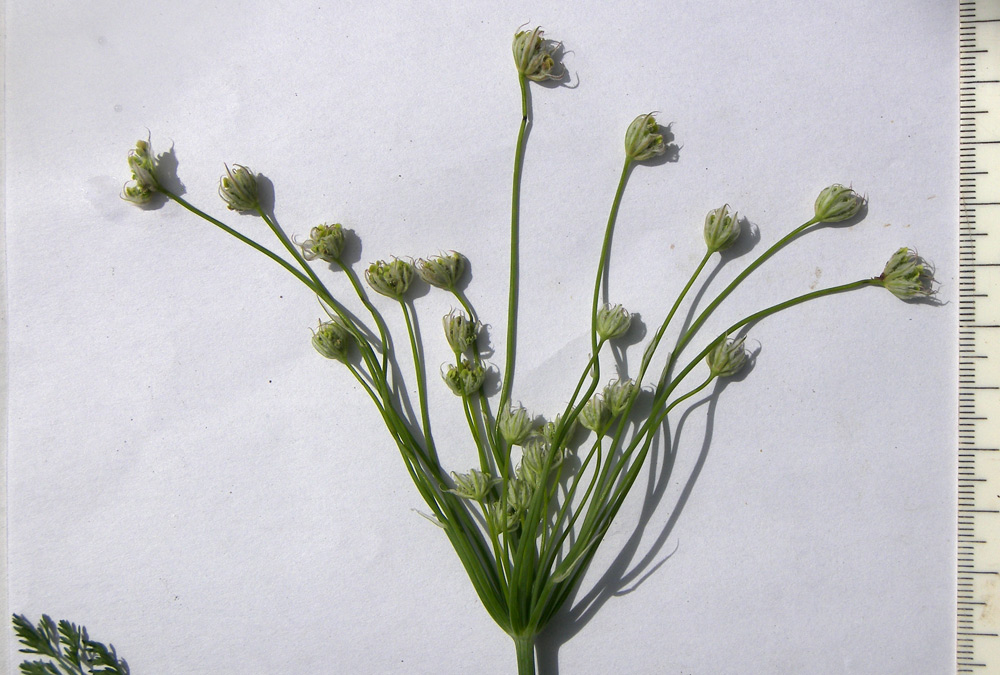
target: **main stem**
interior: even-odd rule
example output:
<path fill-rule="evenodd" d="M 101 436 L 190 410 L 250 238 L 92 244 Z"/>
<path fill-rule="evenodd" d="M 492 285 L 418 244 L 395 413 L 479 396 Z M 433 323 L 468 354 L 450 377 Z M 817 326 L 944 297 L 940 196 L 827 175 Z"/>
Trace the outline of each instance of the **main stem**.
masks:
<path fill-rule="evenodd" d="M 518 675 L 535 675 L 536 671 L 535 666 L 535 656 L 534 652 L 535 638 L 534 634 L 526 636 L 514 636 L 517 659 Z"/>

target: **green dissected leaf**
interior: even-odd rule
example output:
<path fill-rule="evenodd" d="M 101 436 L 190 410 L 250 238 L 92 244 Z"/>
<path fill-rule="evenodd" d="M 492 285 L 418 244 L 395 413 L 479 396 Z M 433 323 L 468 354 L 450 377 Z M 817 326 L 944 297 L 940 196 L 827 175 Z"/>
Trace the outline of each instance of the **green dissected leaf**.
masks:
<path fill-rule="evenodd" d="M 107 646 L 90 638 L 85 627 L 63 620 L 57 623 L 47 615 L 43 615 L 37 626 L 23 615 L 14 615 L 12 621 L 15 633 L 22 646 L 21 653 L 36 654 L 46 657 L 51 660 L 24 661 L 20 666 L 21 675 L 131 675 L 127 663 L 118 657 L 113 645 Z"/>
<path fill-rule="evenodd" d="M 49 662 L 35 661 L 31 662 L 25 661 L 20 665 L 20 670 L 23 675 L 62 675 L 58 669 Z"/>

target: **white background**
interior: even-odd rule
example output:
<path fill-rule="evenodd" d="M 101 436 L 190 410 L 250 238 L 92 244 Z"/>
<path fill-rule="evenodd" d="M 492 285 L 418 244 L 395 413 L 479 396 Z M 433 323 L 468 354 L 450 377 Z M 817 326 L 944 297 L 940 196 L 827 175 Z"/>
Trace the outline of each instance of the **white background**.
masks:
<path fill-rule="evenodd" d="M 912 246 L 936 264 L 940 305 L 903 303 L 878 288 L 822 299 L 761 322 L 749 334 L 758 359 L 747 375 L 673 415 L 666 433 L 678 440 L 673 472 L 665 476 L 662 442 L 653 455 L 654 481 L 640 478 L 575 598 L 598 601 L 593 611 L 561 615 L 540 643 L 540 673 L 945 673 L 953 668 L 956 247 L 956 6 L 949 2 L 502 2 L 209 2 L 8 2 L 6 9 L 6 203 L 9 322 L 8 553 L 10 610 L 83 622 L 97 639 L 114 642 L 137 675 L 172 673 L 512 673 L 513 646 L 482 609 L 444 535 L 412 510 L 422 505 L 375 411 L 345 370 L 312 352 L 308 329 L 321 314 L 314 298 L 274 264 L 172 204 L 146 212 L 119 200 L 127 149 L 149 133 L 155 151 L 174 150 L 188 199 L 263 241 L 267 229 L 254 217 L 228 215 L 214 192 L 225 161 L 247 164 L 273 182 L 278 222 L 299 236 L 321 221 L 340 221 L 362 238 L 357 267 L 379 258 L 461 250 L 472 262 L 469 296 L 491 328 L 497 366 L 503 362 L 510 176 L 520 103 L 509 43 L 519 24 L 539 24 L 565 45 L 566 87 L 532 87 L 534 115 L 524 172 L 521 315 L 514 397 L 539 414 L 560 410 L 587 357 L 589 300 L 601 237 L 621 163 L 623 130 L 635 116 L 655 109 L 676 136 L 679 161 L 636 168 L 628 185 L 613 242 L 610 300 L 625 303 L 652 332 L 704 251 L 700 231 L 705 212 L 727 201 L 759 231 L 759 242 L 709 277 L 705 303 L 759 252 L 810 216 L 815 193 L 830 182 L 851 183 L 871 199 L 866 218 L 850 226 L 818 228 L 772 259 L 723 305 L 705 337 L 747 313 L 808 290 L 876 275 L 897 246 Z M 434 374 L 449 357 L 437 323 L 451 303 L 437 291 L 415 299 L 428 353 L 433 424 L 449 469 L 464 471 L 476 461 L 456 400 Z M 328 272 L 330 287 L 350 298 L 343 276 Z M 399 313 L 380 298 L 404 347 Z M 645 342 L 627 350 L 632 376 Z"/>

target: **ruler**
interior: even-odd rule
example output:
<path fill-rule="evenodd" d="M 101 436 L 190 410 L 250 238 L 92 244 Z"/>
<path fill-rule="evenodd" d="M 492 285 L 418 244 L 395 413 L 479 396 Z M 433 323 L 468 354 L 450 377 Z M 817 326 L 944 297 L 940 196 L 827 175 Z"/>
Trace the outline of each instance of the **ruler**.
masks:
<path fill-rule="evenodd" d="M 1000 0 L 959 0 L 959 183 L 959 362 L 957 584 L 957 673 L 1000 673 Z"/>

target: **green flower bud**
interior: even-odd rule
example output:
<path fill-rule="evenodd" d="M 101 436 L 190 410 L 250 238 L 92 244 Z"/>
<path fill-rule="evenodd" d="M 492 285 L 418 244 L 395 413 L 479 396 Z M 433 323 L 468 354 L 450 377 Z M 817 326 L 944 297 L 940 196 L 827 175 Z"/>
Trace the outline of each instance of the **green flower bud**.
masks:
<path fill-rule="evenodd" d="M 259 208 L 258 187 L 256 175 L 246 166 L 234 164 L 235 171 L 226 165 L 227 175 L 222 177 L 219 184 L 218 193 L 225 202 L 230 210 L 243 211 L 255 211 Z"/>
<path fill-rule="evenodd" d="M 644 161 L 663 154 L 667 148 L 662 135 L 659 131 L 659 127 L 652 113 L 637 116 L 628 127 L 625 138 L 625 153 L 632 161 Z"/>
<path fill-rule="evenodd" d="M 533 494 L 533 488 L 531 484 L 522 478 L 514 478 L 508 481 L 507 488 L 507 504 L 515 514 L 520 514 L 526 510 L 530 505 Z"/>
<path fill-rule="evenodd" d="M 611 409 L 603 396 L 599 394 L 594 396 L 585 403 L 578 416 L 579 421 L 582 426 L 593 431 L 599 435 L 603 434 L 608 428 L 613 418 Z"/>
<path fill-rule="evenodd" d="M 155 175 L 156 161 L 153 155 L 148 141 L 139 140 L 134 148 L 129 151 L 127 161 L 133 178 L 125 184 L 121 194 L 121 198 L 136 204 L 144 204 L 151 200 L 153 193 L 159 191 L 159 185 Z"/>
<path fill-rule="evenodd" d="M 535 436 L 523 448 L 522 458 L 519 470 L 519 477 L 535 489 L 543 487 L 549 471 L 559 465 L 562 460 L 562 453 L 552 457 L 550 465 L 546 468 L 546 463 L 553 451 L 549 443 L 540 437 Z"/>
<path fill-rule="evenodd" d="M 539 431 L 540 435 L 551 444 L 555 442 L 556 437 L 563 424 L 562 415 L 558 413 L 553 420 L 543 425 Z M 562 444 L 565 445 L 576 429 L 577 422 L 574 418 L 572 425 L 565 432 L 562 439 Z"/>
<path fill-rule="evenodd" d="M 513 408 L 509 406 L 500 411 L 498 422 L 498 428 L 501 435 L 509 446 L 522 445 L 532 433 L 534 426 L 533 420 L 527 410 L 520 406 Z"/>
<path fill-rule="evenodd" d="M 491 531 L 499 534 L 509 532 L 515 529 L 518 524 L 518 512 L 508 507 L 504 506 L 498 501 L 489 504 L 486 508 L 484 513 L 487 525 Z"/>
<path fill-rule="evenodd" d="M 605 341 L 615 339 L 625 334 L 629 329 L 632 315 L 619 304 L 614 306 L 606 305 L 598 310 L 596 329 L 599 336 Z"/>
<path fill-rule="evenodd" d="M 450 313 L 444 316 L 442 321 L 446 338 L 454 353 L 460 355 L 470 348 L 475 349 L 477 342 L 480 326 L 479 322 L 474 321 L 462 312 L 453 309 Z"/>
<path fill-rule="evenodd" d="M 401 299 L 410 286 L 413 276 L 413 266 L 408 262 L 394 258 L 391 262 L 377 261 L 371 264 L 365 273 L 366 279 L 371 287 L 380 294 L 397 299 Z"/>
<path fill-rule="evenodd" d="M 476 501 L 484 501 L 491 491 L 492 487 L 500 482 L 497 478 L 481 472 L 473 468 L 469 473 L 463 474 L 451 473 L 456 485 L 455 489 L 450 489 L 447 491 L 455 494 L 460 497 Z"/>
<path fill-rule="evenodd" d="M 634 397 L 637 391 L 635 384 L 630 378 L 623 380 L 614 380 L 606 386 L 603 392 L 603 396 L 613 416 L 618 416 L 626 409 Z"/>
<path fill-rule="evenodd" d="M 738 213 L 730 214 L 728 204 L 708 212 L 705 220 L 704 233 L 705 241 L 710 252 L 718 252 L 726 249 L 733 245 L 740 236 L 741 230 Z"/>
<path fill-rule="evenodd" d="M 417 259 L 416 264 L 416 270 L 421 279 L 433 286 L 447 290 L 454 290 L 457 283 L 465 273 L 467 259 L 460 253 L 453 251 L 446 255 L 441 255 L 427 259 Z"/>
<path fill-rule="evenodd" d="M 521 31 L 515 34 L 512 46 L 513 54 L 517 70 L 523 76 L 533 81 L 540 82 L 551 79 L 556 80 L 563 78 L 563 70 L 557 74 L 553 72 L 555 65 L 554 54 L 559 45 L 544 39 L 541 27 L 537 27 L 531 31 Z"/>
<path fill-rule="evenodd" d="M 706 361 L 713 377 L 729 377 L 737 373 L 745 364 L 748 356 L 744 344 L 745 338 L 734 339 L 730 340 L 723 336 L 707 355 Z"/>
<path fill-rule="evenodd" d="M 821 191 L 815 202 L 815 221 L 820 222 L 839 222 L 850 218 L 857 214 L 864 204 L 866 200 L 850 188 L 835 183 Z"/>
<path fill-rule="evenodd" d="M 483 366 L 474 364 L 466 359 L 462 359 L 458 365 L 449 365 L 442 376 L 448 386 L 455 394 L 463 397 L 473 394 L 481 388 L 485 379 L 485 370 Z"/>
<path fill-rule="evenodd" d="M 346 363 L 348 357 L 350 345 L 354 342 L 355 337 L 339 318 L 326 322 L 320 322 L 317 330 L 313 331 L 312 344 L 317 351 L 327 358 Z"/>
<path fill-rule="evenodd" d="M 345 243 L 345 235 L 341 224 L 336 223 L 331 225 L 322 224 L 311 229 L 309 237 L 299 245 L 303 252 L 303 257 L 307 260 L 312 260 L 316 258 L 332 263 L 339 260 Z"/>
<path fill-rule="evenodd" d="M 883 286 L 897 297 L 901 299 L 911 299 L 917 297 L 925 297 L 933 294 L 933 271 L 928 263 L 917 255 L 914 250 L 904 247 L 897 250 L 889 260 L 879 278 Z"/>
<path fill-rule="evenodd" d="M 147 203 L 152 199 L 152 191 L 142 185 L 136 184 L 126 184 L 123 188 L 120 197 L 125 200 L 133 203 L 139 205 Z"/>

